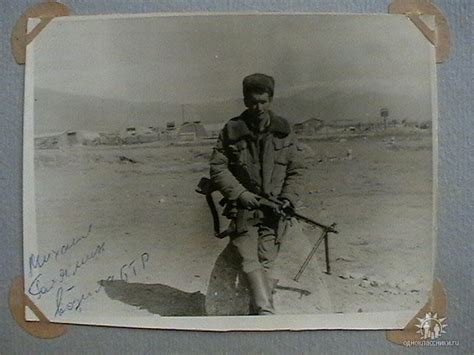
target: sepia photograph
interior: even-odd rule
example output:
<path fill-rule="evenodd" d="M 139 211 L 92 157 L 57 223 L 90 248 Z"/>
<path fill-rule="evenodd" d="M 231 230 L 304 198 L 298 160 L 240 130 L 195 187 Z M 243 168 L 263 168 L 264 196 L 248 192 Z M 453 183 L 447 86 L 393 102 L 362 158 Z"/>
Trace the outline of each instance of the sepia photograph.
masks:
<path fill-rule="evenodd" d="M 167 329 L 209 330 L 402 329 L 427 302 L 432 287 L 436 234 L 437 103 L 434 47 L 405 15 L 255 13 L 203 14 L 197 13 L 78 16 L 54 18 L 27 47 L 25 87 L 23 208 L 24 228 L 24 278 L 26 294 L 50 322 Z M 25 319 L 37 322 L 37 314 L 26 308 Z M 30 18 L 30 30 L 39 22 Z"/>

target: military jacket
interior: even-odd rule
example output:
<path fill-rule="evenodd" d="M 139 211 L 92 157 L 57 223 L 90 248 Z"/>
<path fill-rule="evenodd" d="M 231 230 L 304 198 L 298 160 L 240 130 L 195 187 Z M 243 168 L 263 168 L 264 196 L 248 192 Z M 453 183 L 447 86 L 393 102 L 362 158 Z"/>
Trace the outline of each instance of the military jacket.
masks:
<path fill-rule="evenodd" d="M 286 198 L 295 206 L 301 195 L 303 165 L 301 152 L 297 144 L 296 138 L 292 132 L 289 124 L 285 119 L 270 112 L 270 121 L 269 125 L 264 133 L 256 133 L 251 129 L 248 111 L 244 111 L 241 115 L 230 120 L 222 130 L 212 154 L 210 164 L 210 174 L 213 185 L 218 190 L 229 200 L 236 200 L 242 192 L 249 191 L 267 197 L 275 197 Z"/>

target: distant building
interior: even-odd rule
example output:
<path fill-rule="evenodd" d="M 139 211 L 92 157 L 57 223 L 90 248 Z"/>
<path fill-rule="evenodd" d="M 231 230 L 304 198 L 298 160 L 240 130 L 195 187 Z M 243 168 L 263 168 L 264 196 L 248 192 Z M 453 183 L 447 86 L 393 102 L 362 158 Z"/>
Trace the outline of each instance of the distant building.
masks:
<path fill-rule="evenodd" d="M 174 121 L 170 122 L 167 122 L 166 125 L 166 130 L 168 131 L 172 131 L 176 130 L 176 125 Z"/>
<path fill-rule="evenodd" d="M 138 126 L 136 127 L 128 127 L 124 129 L 120 132 L 120 138 L 123 144 L 133 144 L 150 142 L 159 140 L 159 133 L 149 127 L 144 127 Z"/>
<path fill-rule="evenodd" d="M 354 120 L 350 119 L 341 119 L 339 120 L 333 120 L 329 122 L 328 122 L 327 126 L 333 128 L 348 128 L 354 126 L 355 123 Z"/>
<path fill-rule="evenodd" d="M 180 126 L 179 130 L 178 135 L 189 134 L 194 133 L 196 138 L 204 138 L 208 136 L 208 134 L 202 123 L 199 121 L 195 121 L 193 122 L 185 122 Z"/>
<path fill-rule="evenodd" d="M 125 129 L 125 135 L 130 136 L 135 136 L 137 132 L 136 133 L 136 128 L 134 127 L 130 127 Z"/>
<path fill-rule="evenodd" d="M 96 132 L 82 131 L 67 131 L 59 135 L 58 140 L 58 145 L 62 147 L 66 146 L 85 145 L 96 145 L 100 144 L 100 138 L 101 140 L 100 134 Z"/>
<path fill-rule="evenodd" d="M 67 145 L 74 145 L 79 143 L 78 140 L 78 136 L 76 131 L 69 131 L 65 133 L 65 141 Z"/>
<path fill-rule="evenodd" d="M 294 130 L 296 134 L 302 135 L 309 136 L 313 135 L 318 131 L 324 126 L 324 124 L 323 120 L 315 118 L 311 118 L 307 120 L 300 123 L 296 123 L 294 126 Z"/>

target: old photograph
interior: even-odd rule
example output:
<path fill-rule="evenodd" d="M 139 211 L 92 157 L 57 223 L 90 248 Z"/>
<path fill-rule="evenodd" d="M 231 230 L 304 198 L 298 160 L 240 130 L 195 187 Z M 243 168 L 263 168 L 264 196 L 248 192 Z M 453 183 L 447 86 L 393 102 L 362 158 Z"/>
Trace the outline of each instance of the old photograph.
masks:
<path fill-rule="evenodd" d="M 61 17 L 53 19 L 27 47 L 24 134 L 24 263 L 25 293 L 51 322 L 173 329 L 232 330 L 331 329 L 402 329 L 427 302 L 433 281 L 436 221 L 437 103 L 434 47 L 407 17 L 395 15 L 325 14 L 147 14 Z M 25 318 L 34 322 L 39 316 L 27 307 Z M 38 23 L 30 19 L 30 30 Z"/>

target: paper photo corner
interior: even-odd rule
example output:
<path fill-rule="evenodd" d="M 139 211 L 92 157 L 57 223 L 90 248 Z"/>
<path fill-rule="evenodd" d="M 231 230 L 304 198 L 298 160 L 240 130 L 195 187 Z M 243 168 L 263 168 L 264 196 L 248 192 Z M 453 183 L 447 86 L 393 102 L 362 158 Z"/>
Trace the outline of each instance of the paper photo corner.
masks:
<path fill-rule="evenodd" d="M 429 300 L 407 324 L 402 330 L 386 330 L 386 339 L 398 345 L 404 345 L 408 342 L 413 341 L 418 341 L 425 338 L 429 338 L 429 334 L 424 334 L 424 324 L 429 325 L 429 322 L 437 323 L 441 332 L 446 325 L 443 322 L 447 316 L 448 301 L 446 293 L 442 283 L 438 278 L 433 282 L 433 286 Z"/>
<path fill-rule="evenodd" d="M 25 331 L 31 335 L 40 338 L 47 339 L 56 338 L 66 333 L 68 328 L 67 324 L 61 324 L 51 323 L 43 313 L 31 300 L 24 292 L 24 281 L 23 277 L 19 276 L 12 282 L 9 295 L 9 306 L 13 317 L 19 326 Z"/>

